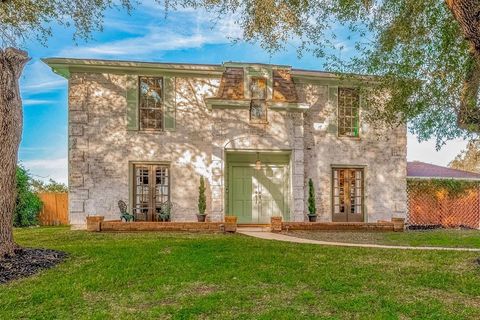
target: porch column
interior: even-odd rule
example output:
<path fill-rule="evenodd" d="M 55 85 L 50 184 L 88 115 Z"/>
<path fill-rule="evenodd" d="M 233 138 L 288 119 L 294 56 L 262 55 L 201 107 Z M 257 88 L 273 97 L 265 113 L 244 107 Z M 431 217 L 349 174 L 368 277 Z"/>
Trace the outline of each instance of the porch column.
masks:
<path fill-rule="evenodd" d="M 210 217 L 211 221 L 223 221 L 224 215 L 224 195 L 223 191 L 224 187 L 224 168 L 223 149 L 215 146 L 212 151 L 211 180 L 211 193 L 212 197 L 211 204 L 211 212 Z"/>
<path fill-rule="evenodd" d="M 304 192 L 305 184 L 304 161 L 304 138 L 303 125 L 295 125 L 294 128 L 294 145 L 292 157 L 293 173 L 292 183 L 293 201 L 293 221 L 298 221 L 300 222 L 305 220 L 304 208 L 305 204 Z"/>

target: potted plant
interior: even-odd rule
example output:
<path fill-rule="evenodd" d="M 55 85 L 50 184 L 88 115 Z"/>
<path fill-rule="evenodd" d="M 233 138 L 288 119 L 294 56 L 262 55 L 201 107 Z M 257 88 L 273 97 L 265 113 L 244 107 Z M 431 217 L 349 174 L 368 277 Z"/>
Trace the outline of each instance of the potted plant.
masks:
<path fill-rule="evenodd" d="M 311 178 L 310 177 L 308 184 L 309 191 L 308 198 L 308 209 L 309 213 L 308 214 L 309 222 L 316 222 L 317 216 L 316 211 L 315 194 L 313 182 Z"/>
<path fill-rule="evenodd" d="M 206 208 L 205 183 L 204 178 L 202 175 L 200 178 L 199 192 L 198 203 L 198 212 L 197 216 L 198 222 L 205 222 L 206 217 L 206 213 L 205 212 Z"/>

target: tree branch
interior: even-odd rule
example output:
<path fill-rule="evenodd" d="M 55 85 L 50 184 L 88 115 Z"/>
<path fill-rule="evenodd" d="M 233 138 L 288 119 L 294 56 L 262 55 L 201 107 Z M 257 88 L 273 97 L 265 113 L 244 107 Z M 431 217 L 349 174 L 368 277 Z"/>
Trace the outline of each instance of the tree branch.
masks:
<path fill-rule="evenodd" d="M 445 0 L 446 5 L 450 10 L 458 23 L 465 39 L 469 45 L 469 56 L 467 62 L 467 68 L 464 80 L 457 122 L 460 127 L 471 131 L 480 132 L 480 109 L 478 106 L 478 97 L 480 86 L 480 2 L 477 0 Z"/>
<path fill-rule="evenodd" d="M 462 128 L 466 129 L 470 131 L 479 132 L 480 130 L 480 109 L 478 106 L 478 95 L 480 87 L 480 56 L 474 52 L 470 52 L 465 79 L 463 85 L 459 111 L 458 112 L 458 125 Z"/>

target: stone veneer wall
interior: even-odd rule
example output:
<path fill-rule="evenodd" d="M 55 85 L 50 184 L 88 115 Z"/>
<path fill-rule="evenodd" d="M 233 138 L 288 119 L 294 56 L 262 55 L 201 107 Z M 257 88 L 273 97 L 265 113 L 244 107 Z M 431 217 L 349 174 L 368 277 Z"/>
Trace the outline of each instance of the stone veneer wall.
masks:
<path fill-rule="evenodd" d="M 317 205 L 321 221 L 331 221 L 331 164 L 356 165 L 365 165 L 365 180 L 368 223 L 381 219 L 388 220 L 393 216 L 404 217 L 406 213 L 406 128 L 400 128 L 383 135 L 363 124 L 360 139 L 338 139 L 336 133 L 336 103 L 329 100 L 329 87 L 309 84 L 297 84 L 297 93 L 300 100 L 310 103 L 313 107 L 305 113 L 269 110 L 269 125 L 250 125 L 248 109 L 220 109 L 208 110 L 203 101 L 203 97 L 210 97 L 216 94 L 220 80 L 205 78 L 176 78 L 176 130 L 171 132 L 151 133 L 127 131 L 125 89 L 126 75 L 72 73 L 69 82 L 69 200 L 70 222 L 74 227 L 84 227 L 86 215 L 105 215 L 106 220 L 118 218 L 117 200 L 129 201 L 130 162 L 151 161 L 170 163 L 171 199 L 174 204 L 174 221 L 194 221 L 197 210 L 197 191 L 199 175 L 207 176 L 207 210 L 212 221 L 221 221 L 225 213 L 224 174 L 226 151 L 242 149 L 273 150 L 291 150 L 292 178 L 291 221 L 303 221 L 305 217 L 306 181 L 310 176 L 316 183 Z"/>
<path fill-rule="evenodd" d="M 145 132 L 127 131 L 125 89 L 126 75 L 72 73 L 69 83 L 69 183 L 70 195 L 69 200 L 70 222 L 73 226 L 84 227 L 86 215 L 105 215 L 106 220 L 119 218 L 117 201 L 121 199 L 129 203 L 129 171 L 131 162 L 165 162 L 170 164 L 171 186 L 171 199 L 174 204 L 175 221 L 191 221 L 196 219 L 198 184 L 200 174 L 208 177 L 211 169 L 211 125 L 207 111 L 203 103 L 203 95 L 212 96 L 218 88 L 218 79 L 176 79 L 177 127 L 176 131 L 158 132 Z M 212 198 L 208 187 L 207 192 L 207 201 Z"/>
<path fill-rule="evenodd" d="M 360 138 L 337 137 L 337 103 L 336 86 L 329 86 L 304 83 L 296 85 L 301 99 L 312 106 L 305 114 L 305 176 L 307 180 L 311 177 L 315 182 L 317 206 L 320 221 L 331 221 L 332 211 L 332 166 L 364 166 L 365 204 L 365 222 L 376 222 L 381 219 L 390 221 L 392 217 L 406 218 L 406 205 L 407 201 L 406 186 L 406 155 L 407 137 L 406 126 L 401 126 L 395 129 L 374 129 L 364 122 L 360 121 Z M 305 189 L 305 198 L 309 191 Z"/>

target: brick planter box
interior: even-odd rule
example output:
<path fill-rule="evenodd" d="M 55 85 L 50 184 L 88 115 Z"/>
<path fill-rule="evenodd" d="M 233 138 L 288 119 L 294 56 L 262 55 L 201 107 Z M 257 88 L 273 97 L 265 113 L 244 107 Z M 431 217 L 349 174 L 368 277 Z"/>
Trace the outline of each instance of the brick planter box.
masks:
<path fill-rule="evenodd" d="M 405 225 L 405 219 L 403 218 L 392 218 L 393 227 L 393 231 L 400 232 L 404 231 Z"/>
<path fill-rule="evenodd" d="M 227 232 L 236 232 L 237 228 L 237 216 L 225 216 L 224 231 Z"/>
<path fill-rule="evenodd" d="M 104 216 L 89 216 L 86 218 L 87 222 L 87 231 L 93 232 L 97 232 L 101 231 L 101 225 L 104 220 Z"/>
<path fill-rule="evenodd" d="M 271 232 L 281 232 L 282 230 L 282 217 L 280 216 L 274 216 L 272 217 L 271 218 Z"/>
<path fill-rule="evenodd" d="M 144 221 L 132 222 L 110 221 L 103 221 L 101 224 L 101 231 L 181 231 L 204 232 L 221 232 L 224 224 L 223 222 L 148 222 Z"/>

